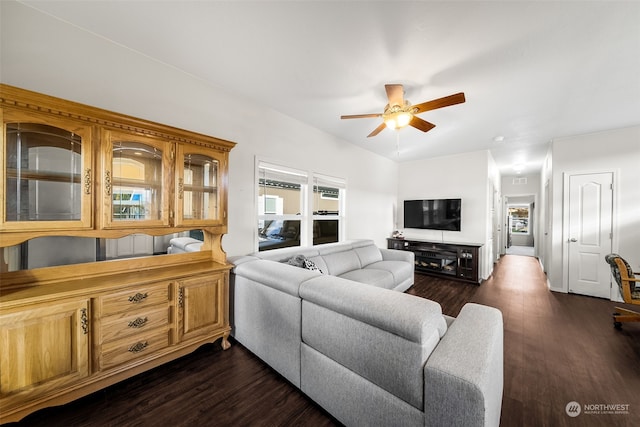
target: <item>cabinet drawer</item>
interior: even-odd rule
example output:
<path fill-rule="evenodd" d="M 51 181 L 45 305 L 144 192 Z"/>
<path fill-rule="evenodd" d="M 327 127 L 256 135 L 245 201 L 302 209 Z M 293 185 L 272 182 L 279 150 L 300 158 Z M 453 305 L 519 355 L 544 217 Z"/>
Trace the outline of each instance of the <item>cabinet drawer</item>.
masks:
<path fill-rule="evenodd" d="M 102 317 L 117 313 L 139 309 L 153 306 L 157 304 L 168 303 L 169 299 L 169 282 L 147 286 L 133 287 L 128 290 L 103 296 L 99 298 L 100 310 Z"/>
<path fill-rule="evenodd" d="M 134 311 L 128 311 L 103 318 L 101 325 L 100 343 L 104 343 L 130 336 L 160 327 L 166 327 L 169 323 L 169 307 L 165 304 Z"/>
<path fill-rule="evenodd" d="M 102 351 L 100 357 L 100 369 L 106 369 L 118 365 L 143 356 L 151 355 L 159 350 L 169 346 L 169 332 L 167 328 L 161 328 L 147 332 L 135 335 L 102 345 Z"/>

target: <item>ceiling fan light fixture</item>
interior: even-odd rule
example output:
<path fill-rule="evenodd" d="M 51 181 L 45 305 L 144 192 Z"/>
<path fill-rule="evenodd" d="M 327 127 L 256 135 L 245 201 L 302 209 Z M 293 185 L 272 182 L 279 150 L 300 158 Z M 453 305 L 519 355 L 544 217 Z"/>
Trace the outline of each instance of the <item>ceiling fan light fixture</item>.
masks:
<path fill-rule="evenodd" d="M 385 115 L 384 120 L 386 126 L 391 129 L 399 129 L 404 127 L 408 125 L 412 118 L 412 114 L 408 112 L 404 111 L 396 111 Z"/>
<path fill-rule="evenodd" d="M 402 84 L 386 84 L 385 88 L 389 102 L 385 107 L 383 113 L 358 114 L 354 115 L 343 115 L 340 119 L 382 118 L 382 122 L 366 137 L 372 137 L 378 135 L 384 128 L 395 129 L 399 129 L 409 125 L 423 132 L 427 132 L 435 127 L 435 124 L 429 122 L 418 117 L 417 114 L 462 103 L 465 102 L 465 97 L 463 92 L 414 105 L 404 98 L 404 92 Z"/>
<path fill-rule="evenodd" d="M 400 112 L 402 113 L 398 113 L 398 115 L 396 119 L 397 125 L 399 127 L 403 127 L 408 125 L 411 119 L 411 114 L 406 112 Z"/>

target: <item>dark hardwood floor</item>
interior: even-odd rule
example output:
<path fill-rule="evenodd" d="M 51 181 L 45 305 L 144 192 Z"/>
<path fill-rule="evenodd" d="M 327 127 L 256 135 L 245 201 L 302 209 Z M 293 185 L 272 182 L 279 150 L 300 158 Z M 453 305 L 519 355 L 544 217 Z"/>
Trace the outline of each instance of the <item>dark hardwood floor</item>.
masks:
<path fill-rule="evenodd" d="M 501 427 L 522 426 L 640 426 L 640 324 L 626 324 L 621 331 L 613 329 L 611 317 L 615 304 L 601 299 L 548 292 L 546 280 L 535 258 L 507 255 L 497 264 L 492 277 L 480 286 L 444 280 L 417 274 L 415 285 L 406 292 L 441 302 L 445 314 L 456 316 L 465 302 L 475 302 L 500 308 L 504 316 L 505 338 L 505 379 Z M 38 411 L 14 425 L 27 426 L 297 426 L 332 426 L 340 424 L 236 341 L 230 349 L 222 352 L 219 343 L 204 346 L 192 354 L 63 406 Z M 582 413 L 573 419 L 566 414 L 564 407 L 573 400 L 581 405 Z M 621 405 L 622 414 L 587 413 L 606 410 L 602 405 Z"/>

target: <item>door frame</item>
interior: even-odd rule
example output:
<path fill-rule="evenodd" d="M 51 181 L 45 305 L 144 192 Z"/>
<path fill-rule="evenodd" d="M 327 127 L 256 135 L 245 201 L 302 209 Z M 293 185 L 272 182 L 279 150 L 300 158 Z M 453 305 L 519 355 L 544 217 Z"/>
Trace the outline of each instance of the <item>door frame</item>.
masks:
<path fill-rule="evenodd" d="M 619 201 L 618 192 L 618 178 L 620 170 L 617 168 L 613 169 L 589 170 L 563 171 L 562 221 L 562 292 L 569 293 L 569 241 L 570 237 L 569 222 L 569 188 L 571 176 L 584 175 L 601 174 L 608 173 L 612 174 L 612 183 L 613 187 L 612 196 L 612 210 L 611 214 L 612 226 L 611 252 L 617 253 L 619 244 L 618 239 L 618 205 Z M 609 300 L 614 301 L 615 293 L 610 279 L 610 293 Z"/>
<path fill-rule="evenodd" d="M 539 233 L 540 229 L 538 224 L 540 216 L 538 212 L 540 210 L 539 197 L 539 193 L 514 193 L 507 195 L 503 195 L 501 208 L 502 212 L 502 223 L 503 229 L 500 255 L 506 255 L 508 247 L 510 228 L 508 211 L 510 202 L 509 199 L 527 197 L 532 197 L 534 200 L 530 203 L 534 205 L 532 221 L 533 225 L 530 231 L 532 233 L 534 245 L 534 255 L 538 260 L 540 251 L 539 242 Z M 514 202 L 510 204 L 523 204 L 521 203 Z"/>

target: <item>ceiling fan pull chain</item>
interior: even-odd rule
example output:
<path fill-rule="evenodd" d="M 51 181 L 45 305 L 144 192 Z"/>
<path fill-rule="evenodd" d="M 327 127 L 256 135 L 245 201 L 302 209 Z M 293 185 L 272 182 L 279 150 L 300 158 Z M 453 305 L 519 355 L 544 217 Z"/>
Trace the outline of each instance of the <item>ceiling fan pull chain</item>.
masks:
<path fill-rule="evenodd" d="M 400 128 L 396 129 L 396 142 L 397 156 L 399 160 L 400 158 L 400 134 L 399 129 Z"/>

